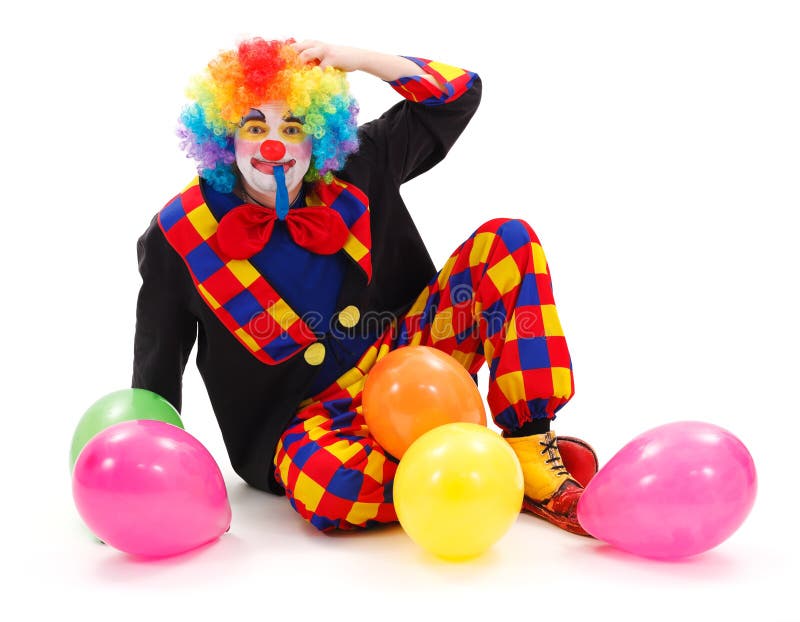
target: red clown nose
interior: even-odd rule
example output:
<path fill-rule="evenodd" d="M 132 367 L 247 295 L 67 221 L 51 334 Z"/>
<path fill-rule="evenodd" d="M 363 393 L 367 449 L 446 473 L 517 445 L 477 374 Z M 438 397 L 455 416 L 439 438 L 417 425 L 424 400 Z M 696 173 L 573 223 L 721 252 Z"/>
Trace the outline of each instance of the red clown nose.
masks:
<path fill-rule="evenodd" d="M 285 146 L 280 141 L 268 140 L 262 143 L 260 147 L 260 153 L 266 160 L 274 162 L 281 160 L 284 156 L 286 152 Z"/>

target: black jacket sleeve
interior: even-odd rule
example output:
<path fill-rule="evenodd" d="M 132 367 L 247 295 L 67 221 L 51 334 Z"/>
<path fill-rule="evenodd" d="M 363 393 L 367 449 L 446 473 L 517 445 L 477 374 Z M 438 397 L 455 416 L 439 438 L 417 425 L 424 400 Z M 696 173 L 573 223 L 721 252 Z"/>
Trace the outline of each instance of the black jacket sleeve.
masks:
<path fill-rule="evenodd" d="M 137 243 L 138 265 L 142 281 L 137 303 L 132 387 L 147 389 L 161 395 L 180 411 L 181 402 L 182 376 L 197 335 L 197 320 L 188 308 L 187 285 L 188 274 L 179 256 L 169 245 L 159 227 L 156 215 Z"/>
<path fill-rule="evenodd" d="M 444 158 L 475 113 L 480 102 L 482 85 L 480 78 L 476 75 L 470 87 L 458 98 L 448 103 L 439 105 L 428 105 L 406 100 L 397 103 L 377 119 L 359 127 L 360 152 L 385 172 L 397 187 L 430 169 Z"/>

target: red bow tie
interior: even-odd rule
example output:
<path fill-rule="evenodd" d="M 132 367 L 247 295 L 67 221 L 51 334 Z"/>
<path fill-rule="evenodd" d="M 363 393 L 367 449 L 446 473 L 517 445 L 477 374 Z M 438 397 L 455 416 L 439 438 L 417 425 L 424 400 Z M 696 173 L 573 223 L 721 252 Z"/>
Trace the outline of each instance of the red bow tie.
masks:
<path fill-rule="evenodd" d="M 276 210 L 248 203 L 246 203 L 231 210 L 220 220 L 217 231 L 217 239 L 221 251 L 233 259 L 247 259 L 259 252 L 270 239 L 277 217 Z M 335 253 L 342 248 L 350 232 L 341 215 L 332 208 L 325 206 L 308 206 L 289 210 L 285 220 L 289 234 L 294 242 L 312 252 L 326 255 Z"/>

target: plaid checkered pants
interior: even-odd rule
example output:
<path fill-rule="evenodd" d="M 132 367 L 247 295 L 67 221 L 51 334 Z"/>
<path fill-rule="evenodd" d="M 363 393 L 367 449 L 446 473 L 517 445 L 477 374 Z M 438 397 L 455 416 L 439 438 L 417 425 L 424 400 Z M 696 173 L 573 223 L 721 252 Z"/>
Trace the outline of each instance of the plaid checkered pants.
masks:
<path fill-rule="evenodd" d="M 366 376 L 374 364 L 393 349 L 409 345 L 433 346 L 455 357 L 473 376 L 486 360 L 490 373 L 487 399 L 494 422 L 505 431 L 513 430 L 532 418 L 551 418 L 573 396 L 574 386 L 570 358 L 553 299 L 549 270 L 540 242 L 526 221 L 502 218 L 486 222 L 458 247 L 402 318 L 397 318 L 355 365 L 324 391 L 302 402 L 280 440 L 274 460 L 276 475 L 295 510 L 321 531 L 367 527 L 397 520 L 392 501 L 392 483 L 398 461 L 384 451 L 370 435 L 362 414 L 362 392 Z"/>

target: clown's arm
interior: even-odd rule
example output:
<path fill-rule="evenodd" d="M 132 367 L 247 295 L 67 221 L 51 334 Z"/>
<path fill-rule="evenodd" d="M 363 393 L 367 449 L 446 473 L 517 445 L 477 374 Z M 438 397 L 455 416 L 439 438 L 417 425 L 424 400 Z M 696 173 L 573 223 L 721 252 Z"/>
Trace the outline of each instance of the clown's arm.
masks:
<path fill-rule="evenodd" d="M 471 71 L 421 58 L 402 57 L 416 66 L 417 72 L 387 82 L 405 98 L 374 121 L 361 127 L 362 144 L 366 148 L 368 140 L 372 142 L 378 158 L 385 157 L 391 174 L 399 185 L 427 171 L 444 158 L 463 131 L 476 111 L 480 102 L 482 85 L 479 76 Z"/>
<path fill-rule="evenodd" d="M 320 67 L 333 66 L 345 71 L 365 71 L 389 83 L 404 99 L 384 113 L 380 118 L 360 126 L 360 156 L 378 165 L 398 186 L 426 171 L 443 159 L 477 110 L 481 96 L 481 82 L 477 73 L 421 58 L 397 56 L 314 41 L 305 41 L 294 45 L 303 60 L 318 59 Z"/>
<path fill-rule="evenodd" d="M 197 322 L 195 317 L 184 305 L 185 296 L 180 296 L 184 288 L 191 285 L 177 255 L 169 247 L 154 217 L 150 226 L 137 242 L 138 263 L 142 281 L 137 303 L 132 388 L 140 388 L 152 391 L 167 399 L 177 410 L 181 410 L 182 376 L 197 335 Z"/>

